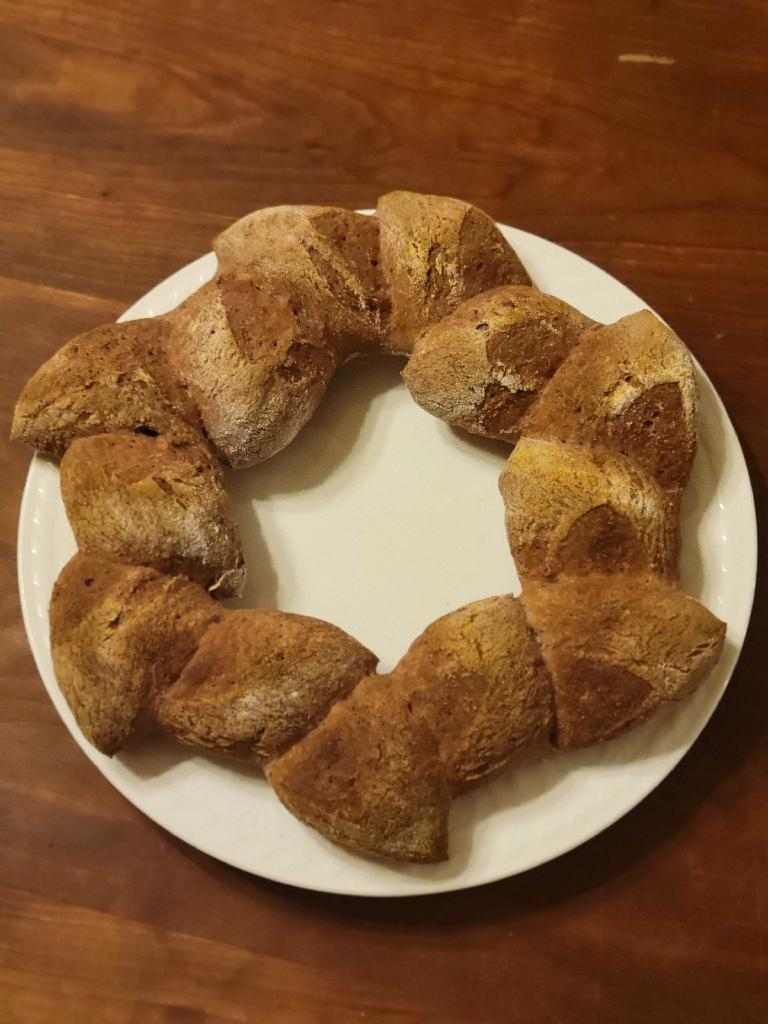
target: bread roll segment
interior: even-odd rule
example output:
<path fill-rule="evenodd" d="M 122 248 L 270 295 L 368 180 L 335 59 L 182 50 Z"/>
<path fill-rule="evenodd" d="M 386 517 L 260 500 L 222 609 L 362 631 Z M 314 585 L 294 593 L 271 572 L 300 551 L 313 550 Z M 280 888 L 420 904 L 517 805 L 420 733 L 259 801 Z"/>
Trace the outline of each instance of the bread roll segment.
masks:
<path fill-rule="evenodd" d="M 205 285 L 168 316 L 169 330 L 167 341 L 168 362 L 197 405 L 208 436 L 221 460 L 235 468 L 243 468 L 266 460 L 289 444 L 314 413 L 338 364 L 338 355 L 325 336 L 323 323 L 312 309 L 298 306 L 283 287 L 242 277 L 221 277 Z"/>
<path fill-rule="evenodd" d="M 604 447 L 629 457 L 654 478 L 675 499 L 679 497 L 689 477 L 696 448 L 696 385 L 691 355 L 675 333 L 647 309 L 609 324 L 591 329 L 558 370 L 520 424 L 523 434 L 591 447 Z"/>
<path fill-rule="evenodd" d="M 198 445 L 174 444 L 165 439 L 124 433 L 98 435 L 73 441 L 60 464 L 60 484 L 66 511 L 80 550 L 132 564 L 150 566 L 169 574 L 181 573 L 222 597 L 240 594 L 246 577 L 244 559 L 218 465 L 206 450 Z"/>
<path fill-rule="evenodd" d="M 159 698 L 155 709 L 160 723 L 182 742 L 220 752 L 249 757 L 263 763 L 277 756 L 317 725 L 335 701 L 345 696 L 363 677 L 374 671 L 378 658 L 342 630 L 326 622 L 309 617 L 268 610 L 242 610 L 229 612 L 219 623 L 209 629 L 176 681 Z"/>
<path fill-rule="evenodd" d="M 68 342 L 40 367 L 25 386 L 15 406 L 11 437 L 31 445 L 42 454 L 60 458 L 75 438 L 123 430 L 162 434 L 172 441 L 205 444 L 198 413 L 183 384 L 175 378 L 165 358 L 166 324 L 160 317 L 100 326 Z"/>
<path fill-rule="evenodd" d="M 605 571 L 622 572 L 646 570 L 673 576 L 677 573 L 678 517 L 656 481 L 632 461 L 614 453 L 525 436 L 518 443 L 503 469 L 499 485 L 504 502 L 508 541 L 521 579 Z"/>
<path fill-rule="evenodd" d="M 378 198 L 377 213 L 381 226 L 381 263 L 390 294 L 392 313 L 385 348 L 397 353 L 410 353 L 421 330 L 454 310 L 462 301 L 501 284 L 531 284 L 527 272 L 493 220 L 474 206 L 455 198 L 397 191 Z"/>
<path fill-rule="evenodd" d="M 336 207 L 308 206 L 279 206 L 256 211 L 237 221 L 214 240 L 220 275 L 250 279 L 264 286 L 266 291 L 285 290 L 294 304 L 310 310 L 323 321 L 329 342 L 343 360 L 352 354 L 380 344 L 388 326 L 390 308 L 388 291 L 383 277 L 379 249 L 379 223 L 377 218 Z"/>
<path fill-rule="evenodd" d="M 553 683 L 557 746 L 561 749 L 585 746 L 610 738 L 645 719 L 663 703 L 682 699 L 699 685 L 720 657 L 725 639 L 725 624 L 675 585 L 656 576 L 596 573 L 583 577 L 564 577 L 555 582 L 526 581 L 521 603 L 538 639 Z"/>
<path fill-rule="evenodd" d="M 450 795 L 435 739 L 430 729 L 413 714 L 406 698 L 387 676 L 367 676 L 344 701 L 337 703 L 317 728 L 266 767 L 267 776 L 279 798 L 293 814 L 331 840 L 356 852 L 401 861 L 428 862 L 446 859 L 448 848 L 448 815 Z"/>
<path fill-rule="evenodd" d="M 50 607 L 50 629 L 53 664 L 59 685 L 85 737 L 103 754 L 113 755 L 128 741 L 144 712 L 149 712 L 158 693 L 177 678 L 210 624 L 217 621 L 224 612 L 200 587 L 181 576 L 169 577 L 149 568 L 121 565 L 102 557 L 79 553 L 63 568 L 54 587 Z"/>
<path fill-rule="evenodd" d="M 565 302 L 523 285 L 502 285 L 466 300 L 448 315 L 428 325 L 419 335 L 402 376 L 413 398 L 430 413 L 454 426 L 482 436 L 514 443 L 519 435 L 519 421 L 571 349 L 593 322 Z"/>
<path fill-rule="evenodd" d="M 551 687 L 538 650 L 519 602 L 509 595 L 474 602 L 436 620 L 415 640 L 393 673 L 393 680 L 406 697 L 413 712 L 433 732 L 451 791 L 459 791 L 499 771 L 521 750 L 547 740 L 552 724 Z"/>

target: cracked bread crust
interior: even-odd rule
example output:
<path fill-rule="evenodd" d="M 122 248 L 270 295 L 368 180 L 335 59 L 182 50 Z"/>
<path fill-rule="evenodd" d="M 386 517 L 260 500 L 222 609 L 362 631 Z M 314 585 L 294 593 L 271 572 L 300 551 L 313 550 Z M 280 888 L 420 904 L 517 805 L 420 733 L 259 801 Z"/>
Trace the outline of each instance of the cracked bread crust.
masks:
<path fill-rule="evenodd" d="M 466 299 L 502 284 L 531 284 L 527 272 L 493 220 L 470 204 L 454 198 L 399 191 L 381 196 L 376 207 L 381 226 L 381 259 L 384 276 L 389 288 L 392 312 L 385 348 L 396 353 L 410 353 L 420 332 L 429 324 L 447 315 Z"/>
<path fill-rule="evenodd" d="M 60 485 L 67 514 L 80 550 L 135 565 L 145 565 L 171 575 L 183 574 L 224 598 L 241 593 L 246 571 L 241 547 L 219 466 L 206 450 L 198 445 L 172 443 L 163 437 L 155 438 L 127 433 L 98 435 L 73 441 L 60 463 Z"/>
<path fill-rule="evenodd" d="M 79 553 L 63 568 L 54 587 L 50 608 L 51 648 L 55 673 L 62 691 L 84 735 L 99 751 L 110 756 L 126 744 L 159 693 L 178 676 L 210 625 L 220 619 L 223 610 L 200 587 L 182 577 L 169 577 L 149 568 L 121 565 L 101 557 Z"/>
<path fill-rule="evenodd" d="M 562 301 L 525 285 L 504 285 L 468 299 L 445 317 L 427 326 L 418 337 L 402 376 L 413 398 L 427 411 L 455 426 L 481 436 L 514 443 L 519 435 L 519 422 L 550 378 L 593 321 Z"/>
<path fill-rule="evenodd" d="M 260 610 L 230 611 L 223 620 L 209 629 L 176 681 L 161 694 L 155 707 L 159 722 L 179 740 L 188 744 L 267 763 L 312 730 L 336 702 L 347 695 L 362 677 L 374 672 L 378 658 L 342 630 L 319 619 L 276 611 Z"/>
<path fill-rule="evenodd" d="M 643 310 L 610 324 L 590 329 L 578 347 L 568 356 L 521 423 L 522 434 L 590 447 L 602 447 L 630 458 L 655 479 L 674 501 L 678 500 L 689 477 L 696 449 L 696 383 L 691 356 L 676 334 L 648 310 Z"/>
<path fill-rule="evenodd" d="M 200 416 L 183 383 L 176 379 L 166 359 L 165 345 L 167 325 L 161 317 L 102 325 L 73 339 L 60 348 L 27 382 L 15 407 L 11 437 L 29 444 L 45 455 L 60 459 L 73 439 L 123 430 L 163 435 L 175 442 L 205 444 Z"/>

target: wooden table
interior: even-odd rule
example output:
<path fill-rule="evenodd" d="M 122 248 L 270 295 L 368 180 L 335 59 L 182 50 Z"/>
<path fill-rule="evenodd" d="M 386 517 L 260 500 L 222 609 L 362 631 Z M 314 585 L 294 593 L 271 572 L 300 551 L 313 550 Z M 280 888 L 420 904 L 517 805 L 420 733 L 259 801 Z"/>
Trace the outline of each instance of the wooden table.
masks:
<path fill-rule="evenodd" d="M 759 0 L 583 3 L 576 0 L 377 2 L 370 0 L 251 2 L 0 0 L 0 292 L 3 365 L 0 394 L 6 427 L 21 382 L 68 337 L 114 316 L 155 282 L 207 249 L 213 233 L 250 208 L 281 202 L 332 202 L 364 208 L 393 186 L 456 194 L 478 203 L 496 217 L 573 248 L 625 281 L 674 325 L 709 371 L 741 434 L 760 505 L 768 471 L 768 241 L 768 8 Z M 483 889 L 432 898 L 380 902 L 314 895 L 245 876 L 189 849 L 150 823 L 103 780 L 68 737 L 37 677 L 19 616 L 14 563 L 15 525 L 30 452 L 3 444 L 0 616 L 0 1019 L 4 1022 L 441 1022 L 763 1024 L 768 1018 L 768 709 L 765 581 L 741 664 L 711 725 L 681 765 L 643 805 L 588 845 L 536 871 Z"/>

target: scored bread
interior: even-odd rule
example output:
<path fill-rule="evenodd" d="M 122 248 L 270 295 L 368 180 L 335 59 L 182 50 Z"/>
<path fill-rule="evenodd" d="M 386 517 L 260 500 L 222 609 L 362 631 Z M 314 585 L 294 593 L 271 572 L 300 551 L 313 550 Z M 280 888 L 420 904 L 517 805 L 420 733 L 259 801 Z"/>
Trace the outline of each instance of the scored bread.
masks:
<path fill-rule="evenodd" d="M 216 238 L 214 245 L 221 275 L 255 280 L 268 292 L 276 289 L 287 294 L 295 305 L 310 309 L 322 320 L 329 342 L 342 358 L 380 343 L 388 326 L 389 298 L 382 272 L 379 253 L 379 223 L 377 218 L 336 207 L 308 206 L 279 206 L 256 211 L 237 221 Z"/>
<path fill-rule="evenodd" d="M 418 337 L 402 376 L 413 398 L 427 411 L 454 426 L 485 437 L 514 442 L 519 434 L 519 421 L 581 335 L 594 322 L 563 301 L 524 285 L 503 285 L 466 300 L 448 315 L 428 325 Z"/>
<path fill-rule="evenodd" d="M 671 576 L 677 573 L 678 519 L 657 482 L 630 460 L 614 453 L 525 436 L 520 440 L 507 461 L 499 482 L 504 503 L 508 540 L 519 573 L 524 582 L 530 577 L 554 577 L 564 573 L 579 574 L 595 571 L 629 572 L 643 569 Z"/>
<path fill-rule="evenodd" d="M 84 735 L 101 752 L 111 756 L 126 743 L 157 694 L 180 674 L 209 625 L 224 613 L 202 588 L 182 577 L 169 577 L 149 568 L 123 565 L 97 556 L 79 553 L 63 568 L 54 587 L 50 607 L 50 625 L 53 665 L 59 685 Z"/>
<path fill-rule="evenodd" d="M 592 447 L 606 447 L 630 458 L 653 477 L 674 498 L 679 496 L 689 477 L 696 448 L 696 386 L 691 356 L 676 334 L 649 311 L 643 310 L 609 325 L 592 328 L 562 364 L 520 424 L 524 434 Z"/>
<path fill-rule="evenodd" d="M 285 292 L 241 278 L 219 278 L 203 286 L 168 316 L 170 328 L 167 343 L 168 361 L 198 407 L 209 439 L 222 459 L 237 469 L 266 460 L 291 442 L 316 409 L 337 366 L 337 354 L 326 338 L 321 320 L 311 310 L 294 306 Z"/>
<path fill-rule="evenodd" d="M 565 749 L 614 736 L 697 687 L 722 650 L 725 626 L 675 586 L 680 499 L 696 449 L 695 392 L 692 362 L 680 340 L 647 310 L 602 327 L 558 299 L 537 292 L 500 230 L 484 213 L 456 199 L 399 192 L 381 197 L 375 218 L 330 207 L 278 207 L 248 215 L 216 239 L 219 273 L 177 309 L 159 318 L 99 328 L 65 345 L 30 380 L 16 406 L 13 435 L 62 460 L 64 501 L 82 551 L 60 574 L 51 602 L 51 647 L 60 685 L 86 737 L 110 755 L 146 726 L 160 727 L 185 743 L 258 760 L 287 807 L 326 836 L 356 851 L 399 860 L 431 861 L 446 857 L 449 799 L 509 763 L 516 754 L 550 738 Z M 374 349 L 412 354 L 403 376 L 418 403 L 455 426 L 516 445 L 501 480 L 510 543 L 523 584 L 522 603 L 508 596 L 476 601 L 428 626 L 389 676 L 374 676 L 376 657 L 346 634 L 321 621 L 272 611 L 224 612 L 203 588 L 231 594 L 242 583 L 242 554 L 229 514 L 217 459 L 239 468 L 268 459 L 291 441 L 313 414 L 339 364 Z"/>
<path fill-rule="evenodd" d="M 345 700 L 335 704 L 325 719 L 301 741 L 266 766 L 267 777 L 281 801 L 296 816 L 333 841 L 360 853 L 399 860 L 430 862 L 447 858 L 447 826 L 450 795 L 432 731 L 409 710 L 407 699 L 386 675 L 365 677 Z"/>
<path fill-rule="evenodd" d="M 527 581 L 522 597 L 525 613 L 536 634 L 552 680 L 556 723 L 555 742 L 562 749 L 585 746 L 611 737 L 644 720 L 663 703 L 682 699 L 699 685 L 721 655 L 725 637 L 725 624 L 675 585 L 656 576 L 596 573 L 586 576 L 561 578 L 558 582 Z"/>
<path fill-rule="evenodd" d="M 384 347 L 396 353 L 411 353 L 418 335 L 424 327 L 448 314 L 464 300 L 501 284 L 531 284 L 528 275 L 516 254 L 492 219 L 471 204 L 454 198 L 401 191 L 395 191 L 378 198 L 377 213 L 381 227 L 381 264 L 390 295 L 391 319 Z"/>
<path fill-rule="evenodd" d="M 60 484 L 66 511 L 80 550 L 133 564 L 150 566 L 171 575 L 181 573 L 222 597 L 240 594 L 245 580 L 245 563 L 219 468 L 206 449 L 198 445 L 172 443 L 165 438 L 121 433 L 98 435 L 73 441 L 60 463 Z"/>
<path fill-rule="evenodd" d="M 138 430 L 185 442 L 211 443 L 220 459 L 237 469 L 269 459 L 289 443 L 312 416 L 338 366 L 352 356 L 372 350 L 410 351 L 417 332 L 467 298 L 501 283 L 528 283 L 527 273 L 493 221 L 471 205 L 455 199 L 401 192 L 382 197 L 378 218 L 333 207 L 287 206 L 258 210 L 232 225 L 214 240 L 220 273 L 177 308 L 160 318 L 98 328 L 63 347 L 31 379 L 17 403 L 12 436 L 59 458 L 74 438 L 122 430 Z"/>
<path fill-rule="evenodd" d="M 220 622 L 207 630 L 196 651 L 174 683 L 159 698 L 155 709 L 161 725 L 184 743 L 265 761 L 277 756 L 312 729 L 328 711 L 332 704 L 347 694 L 365 676 L 376 670 L 377 657 L 340 629 L 319 619 L 268 610 L 242 610 L 229 612 Z"/>
<path fill-rule="evenodd" d="M 414 714 L 422 720 L 434 736 L 450 788 L 458 791 L 502 769 L 518 751 L 548 738 L 552 720 L 550 683 L 520 603 L 509 595 L 476 601 L 434 621 L 413 643 L 393 673 L 393 679 L 405 695 Z"/>
<path fill-rule="evenodd" d="M 204 444 L 198 414 L 185 389 L 174 376 L 166 362 L 164 346 L 167 326 L 161 318 L 153 318 L 100 326 L 68 342 L 41 366 L 25 386 L 15 408 L 11 438 L 26 442 L 44 454 L 59 458 L 75 438 L 122 430 L 131 430 L 164 436 L 173 441 Z"/>

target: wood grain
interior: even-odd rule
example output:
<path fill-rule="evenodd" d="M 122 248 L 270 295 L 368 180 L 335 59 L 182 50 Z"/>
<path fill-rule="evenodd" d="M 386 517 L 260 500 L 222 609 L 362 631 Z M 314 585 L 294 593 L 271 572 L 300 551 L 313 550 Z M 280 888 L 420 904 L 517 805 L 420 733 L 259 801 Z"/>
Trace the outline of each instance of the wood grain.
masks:
<path fill-rule="evenodd" d="M 6 426 L 22 380 L 68 336 L 114 316 L 155 282 L 207 249 L 213 233 L 252 207 L 279 202 L 334 202 L 361 207 L 392 186 L 459 194 L 503 220 L 570 246 L 624 280 L 671 322 L 708 369 L 741 434 L 762 513 L 768 470 L 768 103 L 768 12 L 762 0 L 622 0 L 593 4 L 564 0 L 478 4 L 473 0 L 196 2 L 0 0 L 0 273 L 1 405 Z M 641 807 L 588 845 L 523 877 L 453 896 L 383 902 L 313 895 L 250 878 L 201 856 L 154 827 L 108 786 L 68 738 L 38 680 L 21 624 L 15 585 L 14 529 L 29 453 L 2 442 L 0 463 L 0 1020 L 132 1022 L 447 1022 L 761 1024 L 768 1018 L 768 691 L 764 679 L 768 648 L 764 562 L 751 633 L 727 696 L 702 738 L 677 770 Z"/>

